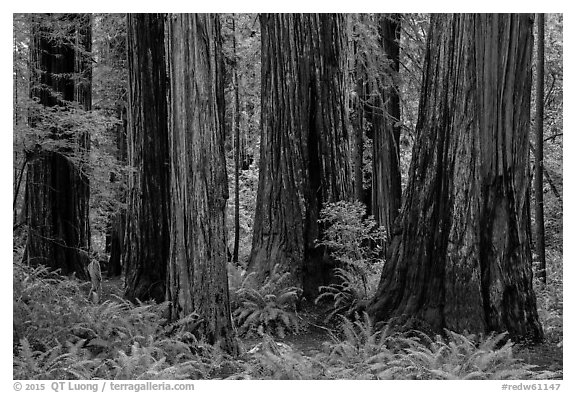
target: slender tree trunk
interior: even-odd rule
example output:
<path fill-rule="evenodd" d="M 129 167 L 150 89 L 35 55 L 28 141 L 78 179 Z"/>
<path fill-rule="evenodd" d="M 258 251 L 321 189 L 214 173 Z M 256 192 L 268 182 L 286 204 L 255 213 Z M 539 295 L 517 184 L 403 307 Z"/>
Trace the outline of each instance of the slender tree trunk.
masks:
<path fill-rule="evenodd" d="M 128 162 L 132 170 L 129 174 L 128 183 L 128 207 L 126 221 L 126 239 L 123 259 L 125 263 L 125 297 L 133 301 L 137 299 L 143 301 L 152 299 L 158 302 L 164 301 L 165 295 L 166 268 L 168 260 L 170 239 L 169 232 L 169 167 L 167 97 L 164 40 L 164 14 L 127 14 L 127 37 L 128 49 L 127 53 L 129 82 L 128 107 Z"/>
<path fill-rule="evenodd" d="M 532 37 L 531 15 L 476 14 L 450 15 L 433 15 L 429 34 L 416 140 L 406 196 L 397 223 L 399 231 L 393 238 L 377 293 L 367 309 L 377 322 L 399 316 L 438 331 L 443 328 L 461 332 L 508 331 L 512 338 L 539 340 L 542 336 L 532 284 L 531 259 L 527 220 L 528 154 L 529 139 Z"/>
<path fill-rule="evenodd" d="M 353 130 L 354 132 L 354 199 L 360 202 L 364 202 L 363 177 L 363 151 L 364 147 L 363 140 L 363 116 L 360 110 L 358 116 L 355 120 L 356 123 Z"/>
<path fill-rule="evenodd" d="M 352 122 L 354 137 L 354 160 L 353 164 L 354 176 L 354 198 L 360 202 L 364 202 L 363 177 L 363 152 L 364 146 L 363 142 L 364 128 L 364 106 L 362 101 L 364 97 L 364 76 L 365 70 L 363 66 L 359 61 L 355 61 L 354 66 L 355 92 L 353 106 L 354 113 Z M 357 43 L 354 41 L 353 46 L 354 58 L 356 59 L 359 55 L 357 52 Z"/>
<path fill-rule="evenodd" d="M 380 36 L 380 44 L 389 61 L 389 65 L 383 76 L 384 86 L 373 86 L 372 89 L 377 91 L 375 103 L 369 111 L 369 115 L 373 128 L 372 193 L 372 211 L 376 221 L 391 236 L 394 222 L 398 214 L 401 204 L 401 176 L 399 164 L 400 116 L 400 103 L 398 87 L 399 57 L 400 25 L 400 19 L 398 15 L 381 15 L 377 16 L 378 29 Z"/>
<path fill-rule="evenodd" d="M 232 24 L 233 44 L 233 52 L 235 64 L 233 70 L 234 92 L 234 114 L 233 119 L 234 141 L 235 142 L 234 149 L 235 170 L 234 174 L 235 186 L 235 198 L 234 221 L 234 235 L 233 258 L 233 263 L 238 264 L 239 245 L 240 233 L 240 200 L 239 195 L 240 189 L 239 182 L 240 160 L 242 145 L 240 141 L 240 112 L 239 87 L 238 68 L 236 48 L 236 40 L 235 17 L 233 14 Z"/>
<path fill-rule="evenodd" d="M 173 154 L 171 161 L 171 190 L 172 194 L 170 259 L 169 263 L 167 297 L 171 303 L 170 316 L 172 320 L 188 316 L 194 312 L 202 319 L 201 330 L 210 343 L 218 343 L 225 350 L 233 353 L 237 351 L 231 322 L 226 264 L 227 260 L 225 209 L 228 191 L 224 145 L 224 107 L 223 66 L 219 17 L 215 14 L 178 14 L 169 16 L 168 35 L 169 74 L 171 83 L 170 96 L 170 143 Z"/>
<path fill-rule="evenodd" d="M 64 274 L 75 273 L 80 279 L 87 279 L 88 251 L 90 247 L 89 210 L 89 182 L 85 169 L 89 148 L 89 134 L 79 131 L 72 134 L 63 130 L 49 129 L 45 138 L 67 142 L 54 150 L 47 150 L 39 146 L 27 153 L 26 200 L 26 218 L 28 226 L 28 235 L 24 260 L 33 265 L 43 264 L 53 269 L 59 269 Z M 41 17 L 32 17 L 31 56 L 31 97 L 38 99 L 41 105 L 48 107 L 57 105 L 66 108 L 69 102 L 78 102 L 84 110 L 91 110 L 91 61 L 86 54 L 91 52 L 91 18 L 89 14 L 62 14 L 57 16 L 48 14 Z M 52 37 L 52 24 L 62 21 L 70 25 L 69 37 L 74 44 L 60 43 Z M 38 119 L 31 115 L 29 122 L 32 127 L 42 126 Z"/>
<path fill-rule="evenodd" d="M 18 149 L 14 149 L 13 156 L 13 198 L 13 225 L 16 225 L 17 219 L 17 202 L 23 173 L 26 166 L 25 160 L 19 172 L 17 164 L 19 161 Z M 15 130 L 17 127 L 19 122 L 18 107 L 18 82 L 19 74 L 18 76 L 17 57 L 16 34 L 16 28 L 13 26 L 13 63 L 14 67 L 13 78 L 13 123 Z"/>
<path fill-rule="evenodd" d="M 110 220 L 110 235 L 108 269 L 107 273 L 110 278 L 122 275 L 122 254 L 124 247 L 124 243 L 126 224 L 126 208 L 122 207 L 115 211 Z M 124 103 L 117 103 L 116 114 L 121 123 L 116 125 L 116 146 L 118 150 L 118 161 L 123 164 L 127 164 L 127 109 Z M 118 198 L 123 206 L 126 202 L 126 196 L 124 191 L 120 191 Z"/>
<path fill-rule="evenodd" d="M 535 128 L 535 169 L 534 173 L 535 219 L 535 247 L 536 277 L 546 284 L 546 278 L 545 237 L 544 210 L 543 195 L 543 141 L 544 123 L 543 119 L 544 105 L 544 22 L 544 14 L 537 14 L 537 24 L 538 28 L 537 43 L 538 45 L 536 71 L 537 76 L 536 87 L 536 105 Z"/>
<path fill-rule="evenodd" d="M 290 271 L 296 285 L 302 286 L 306 297 L 312 300 L 319 285 L 325 285 L 331 266 L 324 261 L 323 251 L 314 246 L 322 230 L 318 223 L 319 213 L 324 203 L 353 197 L 345 85 L 346 65 L 344 16 L 337 14 L 262 14 L 260 18 L 262 33 L 262 105 L 260 170 L 252 249 L 248 269 L 257 272 L 262 279 L 275 270 L 279 272 Z"/>

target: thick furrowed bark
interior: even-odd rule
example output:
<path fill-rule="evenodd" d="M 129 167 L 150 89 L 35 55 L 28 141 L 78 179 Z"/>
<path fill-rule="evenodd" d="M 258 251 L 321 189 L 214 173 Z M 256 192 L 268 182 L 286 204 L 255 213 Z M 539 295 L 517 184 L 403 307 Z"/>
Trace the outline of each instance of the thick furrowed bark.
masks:
<path fill-rule="evenodd" d="M 529 15 L 435 15 L 432 20 L 415 147 L 406 197 L 397 224 L 398 235 L 394 237 L 378 290 L 368 309 L 376 320 L 383 321 L 394 317 L 413 318 L 436 330 L 444 328 L 471 332 L 508 331 L 514 340 L 528 339 L 537 341 L 542 338 L 531 280 L 531 259 L 527 231 L 528 143 L 530 90 L 531 24 Z"/>
<path fill-rule="evenodd" d="M 142 301 L 153 299 L 159 302 L 164 301 L 165 293 L 166 269 L 169 251 L 169 163 L 167 109 L 167 92 L 165 66 L 164 35 L 164 16 L 160 14 L 127 14 L 129 87 L 128 102 L 128 162 L 133 169 L 128 178 L 128 207 L 126 215 L 126 240 L 123 252 L 125 279 L 125 297 L 133 301 L 137 299 Z"/>
<path fill-rule="evenodd" d="M 202 319 L 201 332 L 210 343 L 218 343 L 226 352 L 237 353 L 237 347 L 231 322 L 226 263 L 227 259 L 225 208 L 228 192 L 224 145 L 224 107 L 223 70 L 219 18 L 214 14 L 177 14 L 169 16 L 168 38 L 171 90 L 170 108 L 171 118 L 170 130 L 171 160 L 171 178 L 172 206 L 170 257 L 168 271 L 167 299 L 171 302 L 170 317 L 173 321 L 195 313 Z"/>
<path fill-rule="evenodd" d="M 313 299 L 318 286 L 325 283 L 328 267 L 324 262 L 323 251 L 316 248 L 315 243 L 321 232 L 318 223 L 319 212 L 325 202 L 351 198 L 352 189 L 344 79 L 345 69 L 343 16 L 339 15 L 293 14 L 261 15 L 262 36 L 262 124 L 259 183 L 252 249 L 248 270 L 257 272 L 261 281 L 276 268 L 277 272 L 291 271 L 295 284 L 304 288 L 305 295 Z"/>

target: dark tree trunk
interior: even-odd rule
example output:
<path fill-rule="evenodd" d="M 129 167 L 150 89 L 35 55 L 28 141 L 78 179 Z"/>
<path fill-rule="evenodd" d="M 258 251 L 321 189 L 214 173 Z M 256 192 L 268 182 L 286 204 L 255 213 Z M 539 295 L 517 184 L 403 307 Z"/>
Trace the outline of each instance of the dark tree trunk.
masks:
<path fill-rule="evenodd" d="M 354 148 L 353 151 L 354 195 L 355 200 L 364 203 L 363 174 L 363 153 L 364 145 L 363 141 L 364 133 L 364 105 L 365 93 L 364 88 L 366 71 L 363 62 L 359 61 L 358 44 L 357 39 L 351 43 L 354 61 L 353 65 L 354 91 L 352 103 L 352 116 L 353 144 Z"/>
<path fill-rule="evenodd" d="M 114 212 L 110 219 L 109 246 L 109 252 L 108 269 L 107 273 L 109 277 L 116 277 L 122 275 L 122 262 L 121 258 L 124 247 L 124 243 L 126 223 L 126 208 L 122 207 Z M 121 123 L 116 125 L 116 145 L 118 152 L 118 161 L 123 164 L 127 164 L 127 111 L 124 103 L 118 103 L 116 110 L 116 114 Z M 126 200 L 125 192 L 121 191 L 119 198 L 121 205 L 125 204 Z M 111 182 L 114 180 L 111 177 Z"/>
<path fill-rule="evenodd" d="M 89 136 L 86 132 L 52 129 L 46 131 L 46 137 L 63 143 L 54 150 L 46 150 L 39 145 L 27 154 L 26 199 L 26 218 L 28 226 L 28 235 L 24 260 L 33 265 L 43 264 L 53 269 L 59 269 L 64 274 L 75 273 L 80 279 L 87 279 L 88 251 L 90 247 L 89 210 L 89 181 L 85 171 L 89 148 Z M 31 97 L 38 99 L 41 105 L 48 107 L 57 105 L 67 109 L 69 103 L 76 101 L 85 110 L 91 110 L 91 61 L 88 54 L 91 50 L 91 18 L 89 14 L 71 14 L 51 15 L 32 17 L 31 56 Z M 71 41 L 66 43 L 53 39 L 53 23 L 67 25 L 65 33 Z M 31 127 L 42 126 L 32 114 L 29 120 Z"/>
<path fill-rule="evenodd" d="M 237 352 L 231 321 L 226 264 L 227 260 L 225 209 L 228 191 L 224 145 L 224 107 L 223 68 L 219 17 L 214 14 L 178 14 L 169 16 L 168 32 L 170 91 L 170 145 L 173 153 L 171 163 L 171 235 L 167 298 L 171 302 L 170 317 L 174 320 L 195 313 L 203 320 L 202 331 L 210 343 L 218 343 L 227 352 Z"/>
<path fill-rule="evenodd" d="M 532 287 L 531 256 L 527 230 L 528 145 L 529 141 L 532 35 L 531 15 L 508 15 L 466 14 L 462 15 L 433 15 L 426 53 L 426 62 L 413 157 L 405 199 L 396 224 L 399 232 L 393 238 L 378 290 L 368 309 L 377 322 L 395 317 L 412 318 L 435 330 L 444 328 L 461 332 L 507 331 L 515 339 L 542 339 L 542 330 L 537 316 L 535 295 Z"/>
<path fill-rule="evenodd" d="M 161 303 L 165 297 L 166 268 L 169 252 L 169 161 L 168 138 L 167 93 L 164 41 L 164 14 L 127 14 L 127 50 L 129 91 L 128 96 L 128 162 L 131 169 L 128 179 L 128 204 L 126 222 L 126 240 L 124 249 L 125 289 L 126 298 L 133 301 L 137 299 L 143 301 L 151 299 Z"/>
<path fill-rule="evenodd" d="M 399 164 L 400 116 L 400 103 L 398 87 L 400 24 L 399 15 L 378 15 L 377 20 L 380 37 L 380 44 L 389 62 L 382 79 L 385 84 L 380 86 L 372 86 L 372 90 L 376 90 L 376 96 L 374 104 L 370 107 L 368 114 L 373 130 L 372 193 L 372 212 L 378 225 L 384 227 L 387 233 L 391 236 L 394 222 L 398 214 L 401 204 L 401 176 Z"/>
<path fill-rule="evenodd" d="M 232 21 L 233 47 L 233 54 L 235 63 L 233 71 L 234 95 L 234 110 L 233 121 L 234 143 L 234 169 L 235 197 L 234 220 L 234 240 L 232 261 L 236 264 L 238 264 L 239 245 L 240 233 L 240 211 L 239 207 L 240 201 L 239 195 L 240 189 L 239 182 L 240 160 L 242 145 L 240 141 L 240 109 L 239 88 L 238 67 L 236 49 L 236 40 L 235 17 L 233 14 Z"/>
<path fill-rule="evenodd" d="M 336 14 L 262 14 L 260 18 L 262 33 L 262 105 L 260 169 L 252 249 L 248 269 L 257 272 L 261 278 L 268 276 L 277 264 L 277 272 L 290 271 L 295 284 L 303 287 L 305 296 L 312 300 L 319 285 L 325 284 L 330 266 L 324 262 L 323 251 L 315 247 L 315 242 L 319 237 L 321 229 L 318 223 L 319 213 L 324 203 L 352 198 L 352 184 L 346 104 L 345 79 L 346 69 L 344 16 Z"/>
<path fill-rule="evenodd" d="M 535 142 L 535 156 L 534 187 L 535 207 L 534 211 L 535 215 L 535 247 L 536 277 L 540 279 L 543 283 L 546 283 L 545 233 L 544 216 L 543 189 L 543 145 L 544 119 L 543 115 L 544 107 L 544 14 L 537 14 L 537 21 L 538 30 L 537 41 L 537 52 L 536 73 L 537 77 L 536 90 Z"/>

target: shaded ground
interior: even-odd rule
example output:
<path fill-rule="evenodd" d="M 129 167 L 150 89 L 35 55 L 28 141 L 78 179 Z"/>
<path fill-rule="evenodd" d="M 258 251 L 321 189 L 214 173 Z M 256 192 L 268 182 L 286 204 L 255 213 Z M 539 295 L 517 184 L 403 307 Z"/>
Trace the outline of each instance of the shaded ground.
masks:
<path fill-rule="evenodd" d="M 557 346 L 556 344 L 544 341 L 544 343 L 534 346 L 518 348 L 515 352 L 517 357 L 524 360 L 525 363 L 531 364 L 537 366 L 536 370 L 538 371 L 543 370 L 563 373 L 563 348 Z"/>

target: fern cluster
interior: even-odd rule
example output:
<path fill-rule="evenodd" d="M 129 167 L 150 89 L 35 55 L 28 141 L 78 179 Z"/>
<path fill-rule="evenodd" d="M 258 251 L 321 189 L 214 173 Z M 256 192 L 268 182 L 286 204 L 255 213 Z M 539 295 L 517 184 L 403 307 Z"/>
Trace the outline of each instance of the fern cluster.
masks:
<path fill-rule="evenodd" d="M 15 334 L 13 375 L 15 379 L 188 379 L 216 378 L 242 369 L 216 346 L 208 345 L 189 332 L 194 320 L 183 320 L 168 325 L 163 317 L 166 313 L 167 304 L 145 304 L 135 305 L 118 298 L 97 305 L 87 302 L 81 285 L 78 281 L 56 276 L 40 268 L 34 269 L 15 263 L 14 270 L 14 328 Z"/>
<path fill-rule="evenodd" d="M 249 358 L 243 365 L 243 370 L 229 377 L 228 379 L 263 379 L 286 380 L 300 380 L 319 379 L 323 377 L 323 371 L 326 368 L 317 360 L 300 354 L 290 346 L 283 343 L 276 342 L 272 336 L 268 335 L 264 335 L 262 342 L 248 352 Z"/>
<path fill-rule="evenodd" d="M 548 339 L 559 347 L 563 347 L 563 274 L 562 257 L 551 250 L 547 255 L 547 262 L 548 266 L 547 273 L 547 283 L 545 284 L 536 279 L 534 287 L 537 300 L 539 319 L 542 325 L 545 335 Z"/>
<path fill-rule="evenodd" d="M 249 337 L 263 336 L 267 334 L 283 338 L 289 333 L 298 333 L 303 327 L 301 322 L 296 313 L 296 306 L 301 296 L 302 290 L 290 285 L 290 272 L 282 274 L 272 274 L 259 288 L 255 282 L 255 273 L 248 274 L 244 279 L 241 285 L 235 292 L 237 307 L 233 312 L 233 318 L 240 336 Z"/>
<path fill-rule="evenodd" d="M 383 379 L 521 379 L 550 378 L 554 376 L 551 372 L 537 372 L 533 370 L 535 366 L 525 364 L 514 356 L 512 341 L 505 341 L 506 333 L 486 336 L 464 335 L 446 330 L 444 337 L 437 335 L 434 339 L 421 332 L 416 331 L 404 332 L 395 332 L 387 324 L 381 329 L 376 329 L 367 314 L 353 322 L 343 316 L 340 335 L 334 335 L 331 343 L 326 343 L 323 353 L 319 355 L 319 359 L 330 366 L 328 372 L 336 375 L 340 378 Z"/>
<path fill-rule="evenodd" d="M 324 343 L 323 352 L 318 355 L 318 359 L 329 366 L 327 373 L 334 378 L 355 379 L 374 379 L 375 377 L 367 360 L 377 355 L 386 356 L 391 356 L 395 336 L 392 330 L 386 326 L 382 330 L 376 329 L 368 315 L 364 312 L 361 317 L 356 316 L 355 321 L 340 315 L 339 331 L 331 334 L 331 342 Z"/>
<path fill-rule="evenodd" d="M 497 380 L 545 378 L 551 377 L 548 373 L 538 373 L 532 370 L 536 366 L 528 365 L 513 356 L 513 343 L 509 340 L 503 344 L 507 333 L 493 334 L 486 337 L 460 334 L 450 331 L 445 331 L 445 337 L 438 335 L 433 339 L 423 334 L 407 338 L 399 339 L 405 348 L 393 354 L 378 354 L 368 360 L 374 373 L 381 379 L 463 379 L 484 380 L 488 379 Z"/>

